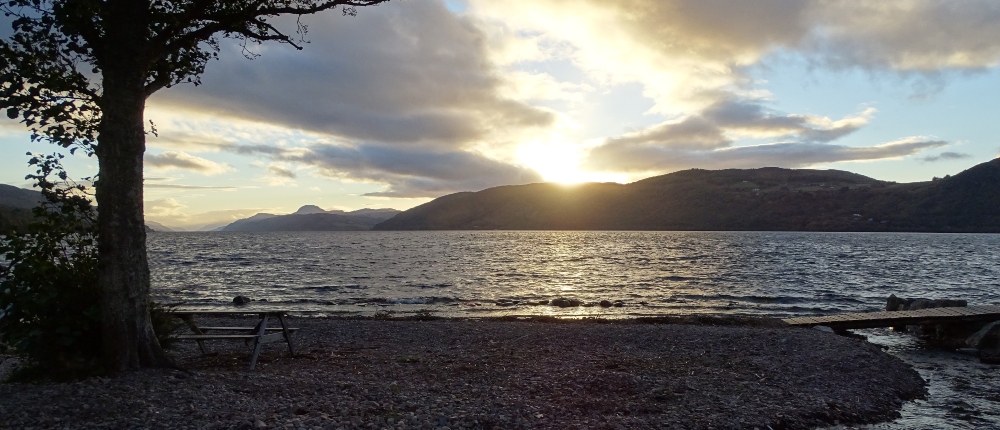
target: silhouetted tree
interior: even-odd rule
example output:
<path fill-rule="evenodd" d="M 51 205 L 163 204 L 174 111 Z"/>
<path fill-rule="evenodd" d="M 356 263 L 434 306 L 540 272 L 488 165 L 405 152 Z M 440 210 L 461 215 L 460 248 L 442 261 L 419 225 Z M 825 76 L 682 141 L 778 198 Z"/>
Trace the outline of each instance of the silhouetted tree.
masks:
<path fill-rule="evenodd" d="M 100 165 L 95 197 L 98 204 L 98 281 L 101 292 L 102 345 L 105 364 L 112 371 L 169 365 L 151 327 L 149 313 L 149 276 L 143 214 L 143 156 L 145 149 L 144 107 L 147 98 L 160 89 L 183 83 L 197 84 L 209 60 L 218 56 L 220 37 L 235 38 L 245 44 L 275 41 L 301 48 L 306 28 L 300 22 L 293 32 L 283 32 L 271 22 L 281 15 L 302 16 L 340 7 L 344 15 L 355 15 L 355 7 L 382 3 L 388 0 L 6 0 L 1 7 L 12 24 L 13 35 L 0 42 L 0 106 L 11 119 L 20 119 L 31 131 L 32 140 L 48 141 L 74 151 L 79 149 L 97 156 Z"/>

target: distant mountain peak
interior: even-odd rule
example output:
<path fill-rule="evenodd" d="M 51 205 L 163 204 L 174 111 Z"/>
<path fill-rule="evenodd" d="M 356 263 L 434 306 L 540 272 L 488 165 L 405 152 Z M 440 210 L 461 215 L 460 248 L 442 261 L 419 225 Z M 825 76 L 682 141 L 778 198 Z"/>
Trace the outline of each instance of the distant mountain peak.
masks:
<path fill-rule="evenodd" d="M 294 214 L 299 215 L 309 214 L 322 213 L 326 213 L 328 212 L 319 207 L 315 205 L 304 205 L 297 210 Z"/>
<path fill-rule="evenodd" d="M 287 215 L 276 215 L 259 213 L 249 218 L 238 220 L 222 228 L 221 231 L 308 231 L 369 230 L 373 225 L 390 218 L 401 211 L 391 209 L 362 209 L 350 212 L 339 210 L 326 211 L 314 205 L 305 205 L 294 213 Z"/>

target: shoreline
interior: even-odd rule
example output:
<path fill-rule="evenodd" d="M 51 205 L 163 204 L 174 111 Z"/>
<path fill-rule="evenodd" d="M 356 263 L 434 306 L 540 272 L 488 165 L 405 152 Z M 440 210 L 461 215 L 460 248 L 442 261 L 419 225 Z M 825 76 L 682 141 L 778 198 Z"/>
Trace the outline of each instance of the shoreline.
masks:
<path fill-rule="evenodd" d="M 925 383 L 911 367 L 867 342 L 807 329 L 781 327 L 768 318 L 709 316 L 663 317 L 654 323 L 620 320 L 509 321 L 497 318 L 415 320 L 356 318 L 292 318 L 298 358 L 290 358 L 283 344 L 265 345 L 257 372 L 244 372 L 249 353 L 239 342 L 219 341 L 208 343 L 212 355 L 201 356 L 194 343 L 179 343 L 171 352 L 190 373 L 150 369 L 109 378 L 62 384 L 0 384 L 0 428 L 96 428 L 103 427 L 190 428 L 356 428 L 512 428 L 800 428 L 881 422 L 896 418 L 903 402 L 925 395 Z M 203 319 L 207 322 L 236 323 L 231 319 Z"/>

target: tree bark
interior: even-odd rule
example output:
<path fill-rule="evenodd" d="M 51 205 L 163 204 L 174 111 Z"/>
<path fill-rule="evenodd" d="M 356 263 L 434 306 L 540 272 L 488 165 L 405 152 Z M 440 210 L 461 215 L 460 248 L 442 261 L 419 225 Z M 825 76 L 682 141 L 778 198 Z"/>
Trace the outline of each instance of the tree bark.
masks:
<path fill-rule="evenodd" d="M 96 191 L 99 239 L 98 258 L 98 277 L 101 288 L 102 341 L 105 363 L 111 372 L 170 365 L 170 361 L 161 348 L 152 328 L 149 311 L 149 291 L 150 285 L 143 211 L 143 156 L 145 149 L 144 111 L 145 103 L 144 87 L 147 73 L 145 54 L 147 35 L 145 15 L 148 3 L 135 0 L 109 1 L 105 17 L 104 56 L 101 62 L 103 92 L 100 102 L 102 114 L 96 151 L 100 168 Z"/>

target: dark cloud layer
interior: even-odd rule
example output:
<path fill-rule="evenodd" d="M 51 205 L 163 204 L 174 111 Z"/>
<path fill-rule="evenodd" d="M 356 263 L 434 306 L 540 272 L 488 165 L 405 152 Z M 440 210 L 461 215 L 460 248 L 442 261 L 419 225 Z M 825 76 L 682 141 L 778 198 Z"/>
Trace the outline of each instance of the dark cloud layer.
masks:
<path fill-rule="evenodd" d="M 584 162 L 584 167 L 593 170 L 626 170 L 640 172 L 665 172 L 694 167 L 711 169 L 730 168 L 752 168 L 768 166 L 794 168 L 805 167 L 817 164 L 834 162 L 872 160 L 912 155 L 924 150 L 946 146 L 946 141 L 907 138 L 875 146 L 855 147 L 815 142 L 785 143 L 732 147 L 713 150 L 703 150 L 647 145 L 642 146 L 626 145 L 607 145 L 595 148 Z"/>
<path fill-rule="evenodd" d="M 379 182 L 388 184 L 387 190 L 366 194 L 372 196 L 397 197 L 435 197 L 459 191 L 475 191 L 499 185 L 522 184 L 542 181 L 540 175 L 532 170 L 511 165 L 469 152 L 410 148 L 387 145 L 364 145 L 352 147 L 324 144 L 320 144 L 306 148 L 286 149 L 263 145 L 247 145 L 230 148 L 235 152 L 250 155 L 263 155 L 278 161 L 299 163 L 316 167 L 322 176 Z"/>
<path fill-rule="evenodd" d="M 171 184 L 147 184 L 144 184 L 144 188 L 172 189 L 185 190 L 215 190 L 230 191 L 239 189 L 241 187 L 229 186 L 197 186 L 193 185 Z"/>
<path fill-rule="evenodd" d="M 974 70 L 995 66 L 1000 57 L 1000 3 L 993 0 L 969 0 L 959 1 L 937 0 L 886 1 L 871 0 L 851 2 L 816 2 L 811 15 L 811 34 L 800 43 L 800 49 L 808 53 L 815 53 L 816 60 L 828 66 L 841 67 L 859 67 L 871 69 L 890 69 L 907 72 L 937 73 L 943 70 Z"/>
<path fill-rule="evenodd" d="M 971 157 L 971 155 L 962 153 L 952 152 L 943 152 L 937 155 L 927 156 L 920 159 L 926 162 L 932 162 L 950 160 L 955 160 L 969 158 Z"/>
<path fill-rule="evenodd" d="M 856 117 L 838 123 L 822 118 L 799 115 L 788 115 L 772 111 L 763 106 L 760 101 L 728 98 L 710 105 L 702 111 L 679 120 L 664 123 L 636 132 L 607 140 L 606 145 L 629 147 L 638 147 L 646 145 L 666 146 L 674 148 L 705 149 L 723 148 L 732 144 L 733 140 L 728 134 L 745 135 L 765 137 L 784 137 L 791 136 L 803 142 L 828 142 L 840 138 L 857 130 L 867 122 L 863 117 Z"/>
<path fill-rule="evenodd" d="M 344 17 L 331 13 L 305 18 L 310 25 L 307 37 L 311 42 L 301 51 L 274 44 L 260 47 L 261 56 L 251 61 L 242 57 L 238 47 L 227 46 L 220 61 L 210 64 L 200 87 L 183 86 L 162 92 L 153 100 L 216 111 L 357 140 L 457 148 L 502 132 L 550 125 L 555 119 L 550 112 L 504 98 L 500 93 L 500 80 L 487 58 L 485 36 L 467 20 L 453 14 L 437 1 L 394 2 L 389 6 L 360 9 L 357 17 Z M 294 24 L 286 22 L 280 27 L 294 29 Z"/>
<path fill-rule="evenodd" d="M 169 151 L 159 154 L 150 154 L 148 153 L 144 155 L 144 162 L 146 166 L 156 169 L 178 169 L 189 170 L 208 175 L 221 173 L 232 169 L 227 165 L 221 164 L 199 157 L 193 156 L 183 152 L 173 151 Z"/>
<path fill-rule="evenodd" d="M 766 108 L 761 101 L 726 98 L 701 111 L 679 120 L 656 125 L 647 129 L 608 139 L 589 153 L 582 167 L 591 170 L 660 172 L 695 166 L 704 168 L 725 167 L 754 167 L 769 166 L 800 167 L 818 163 L 894 157 L 911 154 L 937 145 L 937 141 L 898 141 L 883 145 L 859 148 L 836 145 L 828 143 L 855 131 L 867 123 L 865 114 L 836 121 L 821 117 L 783 114 Z M 794 139 L 794 143 L 779 143 L 764 145 L 733 147 L 735 136 L 740 136 Z"/>
<path fill-rule="evenodd" d="M 268 173 L 277 177 L 290 179 L 294 179 L 298 176 L 295 173 L 288 169 L 278 166 L 271 165 L 266 168 Z"/>

